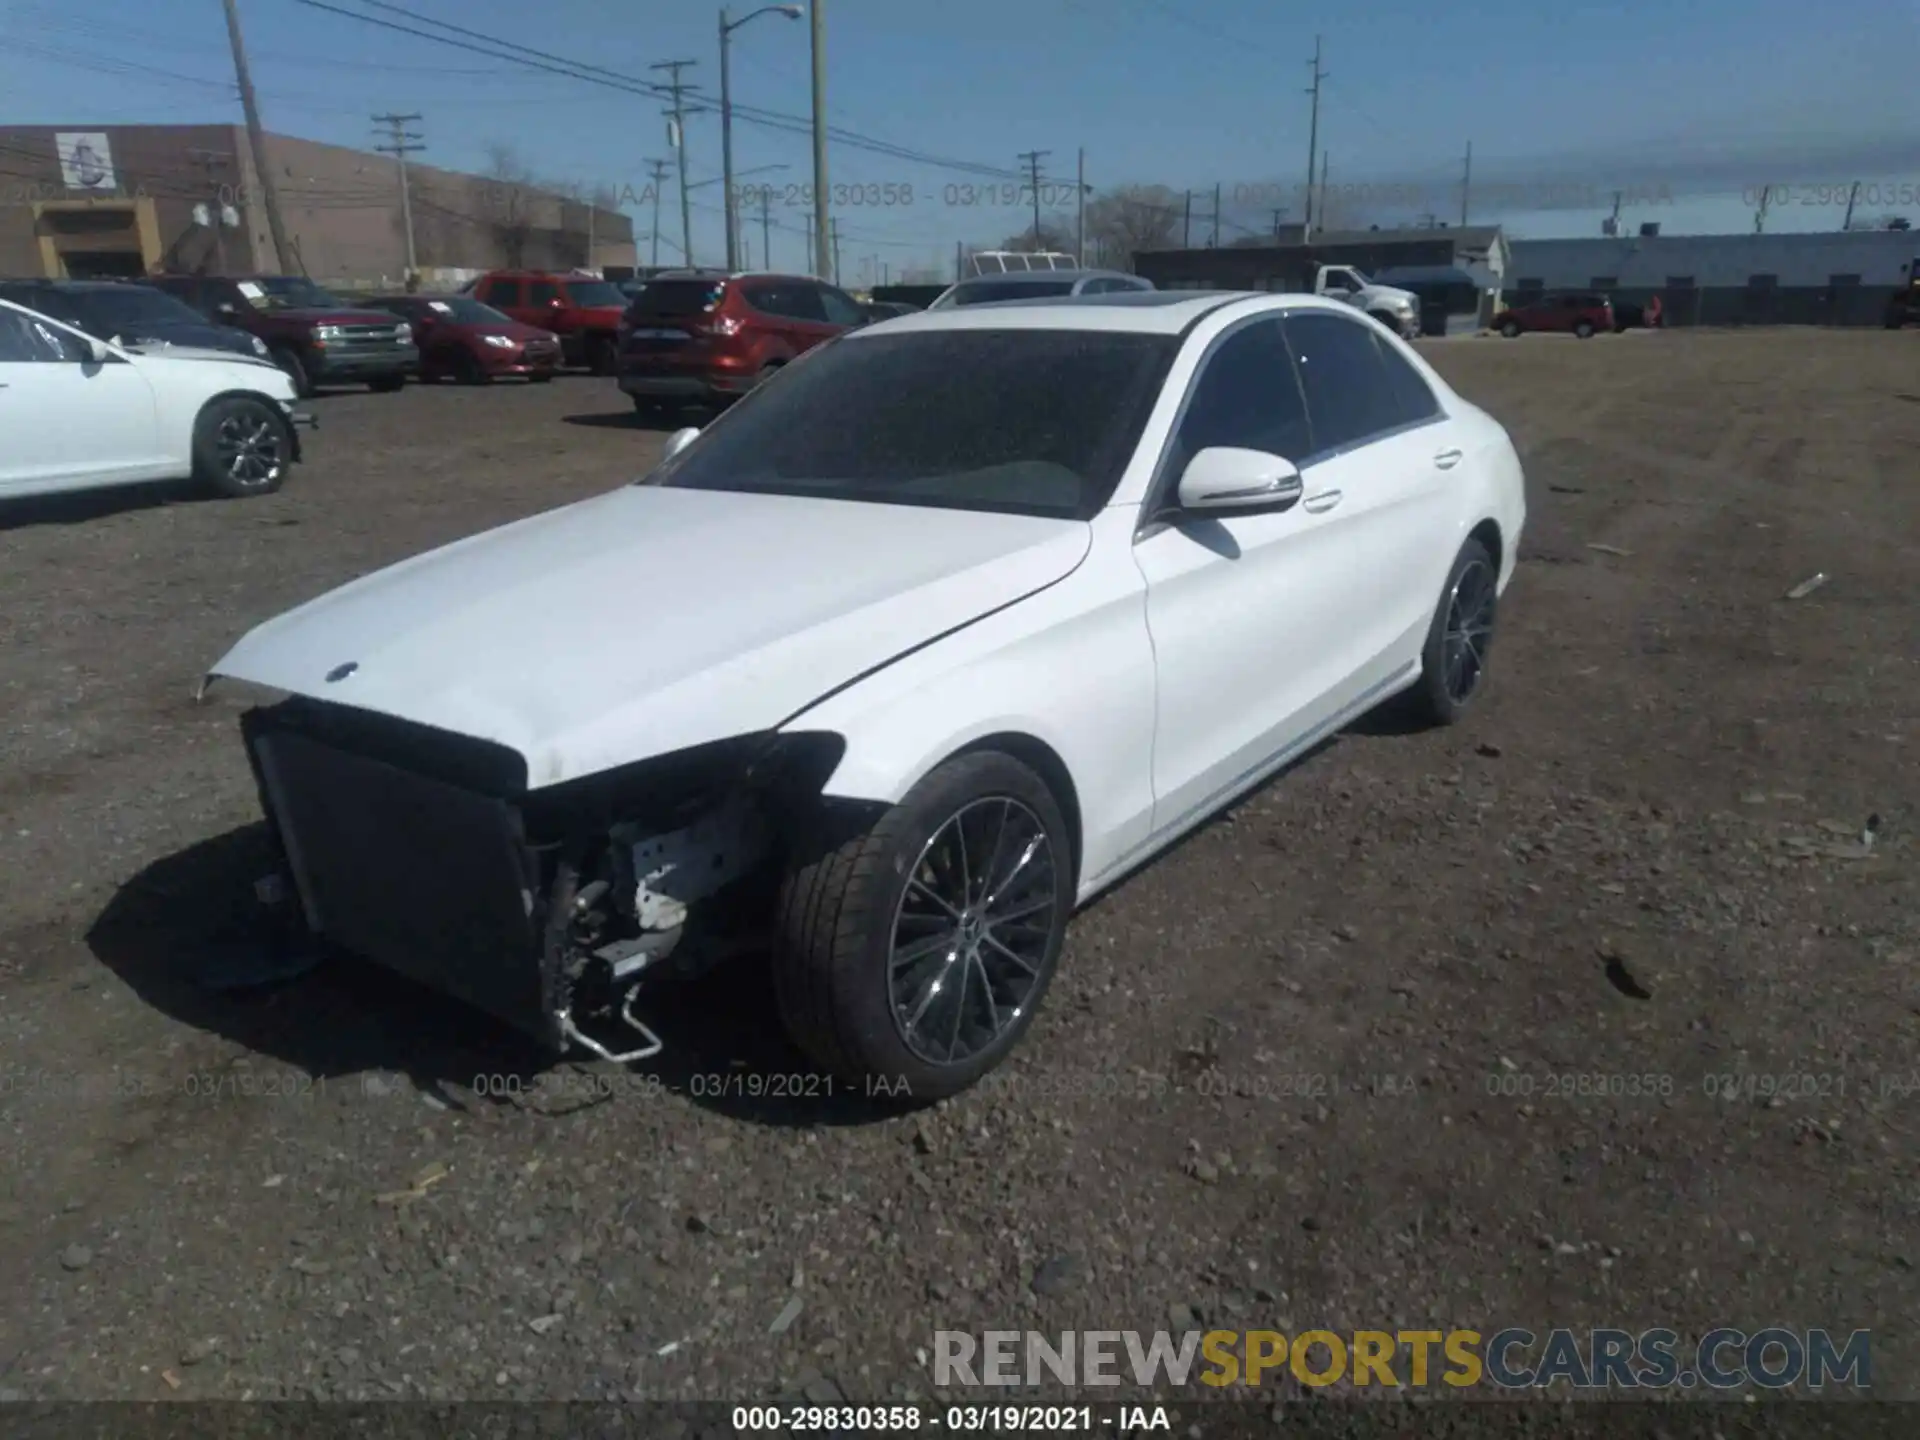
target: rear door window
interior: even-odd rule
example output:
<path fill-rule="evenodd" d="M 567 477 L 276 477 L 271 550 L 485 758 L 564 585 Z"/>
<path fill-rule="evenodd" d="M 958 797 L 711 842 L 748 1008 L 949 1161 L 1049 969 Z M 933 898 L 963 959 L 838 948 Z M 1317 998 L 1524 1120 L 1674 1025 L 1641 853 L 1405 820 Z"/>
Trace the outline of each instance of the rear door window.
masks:
<path fill-rule="evenodd" d="M 485 302 L 499 308 L 520 307 L 523 303 L 521 281 L 506 279 L 496 279 L 485 283 L 482 297 Z"/>
<path fill-rule="evenodd" d="M 723 281 L 698 279 L 651 280 L 634 301 L 629 311 L 635 319 L 686 319 L 696 317 L 715 309 L 724 297 L 725 285 Z M 747 296 L 757 309 L 766 310 L 766 306 L 757 298 L 762 287 L 755 287 Z"/>
<path fill-rule="evenodd" d="M 843 292 L 830 286 L 821 285 L 814 287 L 824 311 L 824 317 L 828 323 L 850 327 L 859 325 L 865 322 L 867 315 L 860 305 Z"/>
<path fill-rule="evenodd" d="M 560 297 L 559 285 L 550 281 L 533 281 L 528 283 L 528 296 L 525 304 L 530 307 L 540 307 L 549 306 Z"/>
<path fill-rule="evenodd" d="M 1312 424 L 1316 454 L 1353 447 L 1403 423 L 1390 393 L 1389 382 L 1374 332 L 1361 322 L 1326 313 L 1301 313 L 1286 317 L 1285 330 L 1298 370 Z"/>

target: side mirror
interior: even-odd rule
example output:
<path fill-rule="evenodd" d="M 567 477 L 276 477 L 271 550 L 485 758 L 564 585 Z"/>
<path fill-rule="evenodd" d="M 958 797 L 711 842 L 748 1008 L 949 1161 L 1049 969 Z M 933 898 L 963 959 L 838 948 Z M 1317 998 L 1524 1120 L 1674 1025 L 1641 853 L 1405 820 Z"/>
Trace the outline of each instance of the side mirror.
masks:
<path fill-rule="evenodd" d="M 79 354 L 79 362 L 83 364 L 104 364 L 109 360 L 111 353 L 106 344 L 96 337 L 89 335 L 81 335 L 74 337 Z"/>
<path fill-rule="evenodd" d="M 668 438 L 663 447 L 662 460 L 667 460 L 678 454 L 694 441 L 700 433 L 699 427 L 687 426 L 676 431 Z"/>
<path fill-rule="evenodd" d="M 216 316 L 224 320 L 231 320 L 238 316 L 237 308 L 232 301 L 221 301 L 214 306 Z"/>
<path fill-rule="evenodd" d="M 1178 483 L 1177 500 L 1182 510 L 1197 512 L 1279 512 L 1290 508 L 1302 498 L 1303 484 L 1297 468 L 1287 459 L 1267 452 L 1234 447 L 1209 447 L 1198 452 L 1189 462 Z"/>

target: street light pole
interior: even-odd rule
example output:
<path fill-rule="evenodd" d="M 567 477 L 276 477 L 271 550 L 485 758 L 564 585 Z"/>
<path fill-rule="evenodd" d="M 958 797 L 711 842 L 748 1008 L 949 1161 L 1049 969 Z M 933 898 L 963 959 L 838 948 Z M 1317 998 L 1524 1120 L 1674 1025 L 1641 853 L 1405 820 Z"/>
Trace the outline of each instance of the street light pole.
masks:
<path fill-rule="evenodd" d="M 813 211 L 813 250 L 817 261 L 815 272 L 830 282 L 837 281 L 830 259 L 827 152 L 824 96 L 825 88 L 825 33 L 824 0 L 810 0 L 812 81 L 813 169 L 815 200 Z"/>
<path fill-rule="evenodd" d="M 734 191 L 731 133 L 731 103 L 729 53 L 731 33 L 758 17 L 770 13 L 782 14 L 793 20 L 799 20 L 803 13 L 798 4 L 765 5 L 736 21 L 730 21 L 725 7 L 719 12 L 719 36 L 724 199 L 723 214 L 726 231 L 726 263 L 729 271 L 738 269 L 739 249 L 737 203 Z"/>

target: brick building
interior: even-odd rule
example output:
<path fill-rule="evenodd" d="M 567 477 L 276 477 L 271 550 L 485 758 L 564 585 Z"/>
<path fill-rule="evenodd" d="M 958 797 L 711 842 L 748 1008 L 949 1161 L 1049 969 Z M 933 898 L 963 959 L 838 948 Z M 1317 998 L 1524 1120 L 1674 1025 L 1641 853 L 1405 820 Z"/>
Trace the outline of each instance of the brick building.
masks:
<path fill-rule="evenodd" d="M 46 276 L 265 271 L 276 268 L 257 166 L 245 129 L 235 125 L 0 128 L 0 276 Z M 534 188 L 415 164 L 409 166 L 416 255 L 421 270 L 473 270 L 510 265 L 549 268 L 631 266 L 637 261 L 630 218 L 617 210 L 595 207 Z M 278 268 L 328 282 L 394 284 L 404 276 L 406 255 L 396 164 L 387 156 L 269 133 L 263 149 L 279 198 L 290 251 Z"/>

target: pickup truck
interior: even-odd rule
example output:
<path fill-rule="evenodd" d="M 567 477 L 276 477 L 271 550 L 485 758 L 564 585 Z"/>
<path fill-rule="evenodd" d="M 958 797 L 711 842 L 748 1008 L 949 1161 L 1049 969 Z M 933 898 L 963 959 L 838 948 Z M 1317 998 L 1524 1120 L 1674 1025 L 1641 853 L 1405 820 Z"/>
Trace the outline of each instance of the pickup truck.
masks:
<path fill-rule="evenodd" d="M 1314 268 L 1311 288 L 1312 293 L 1343 301 L 1364 311 L 1404 338 L 1416 338 L 1421 332 L 1421 300 L 1411 291 L 1375 283 L 1356 267 L 1343 265 L 1321 265 Z"/>
<path fill-rule="evenodd" d="M 170 276 L 147 277 L 142 283 L 171 294 L 216 323 L 235 327 L 262 339 L 273 362 L 287 373 L 302 398 L 311 396 L 319 386 L 362 382 L 376 392 L 398 391 L 417 368 L 419 356 L 410 325 L 390 312 L 348 304 L 303 276 Z"/>

